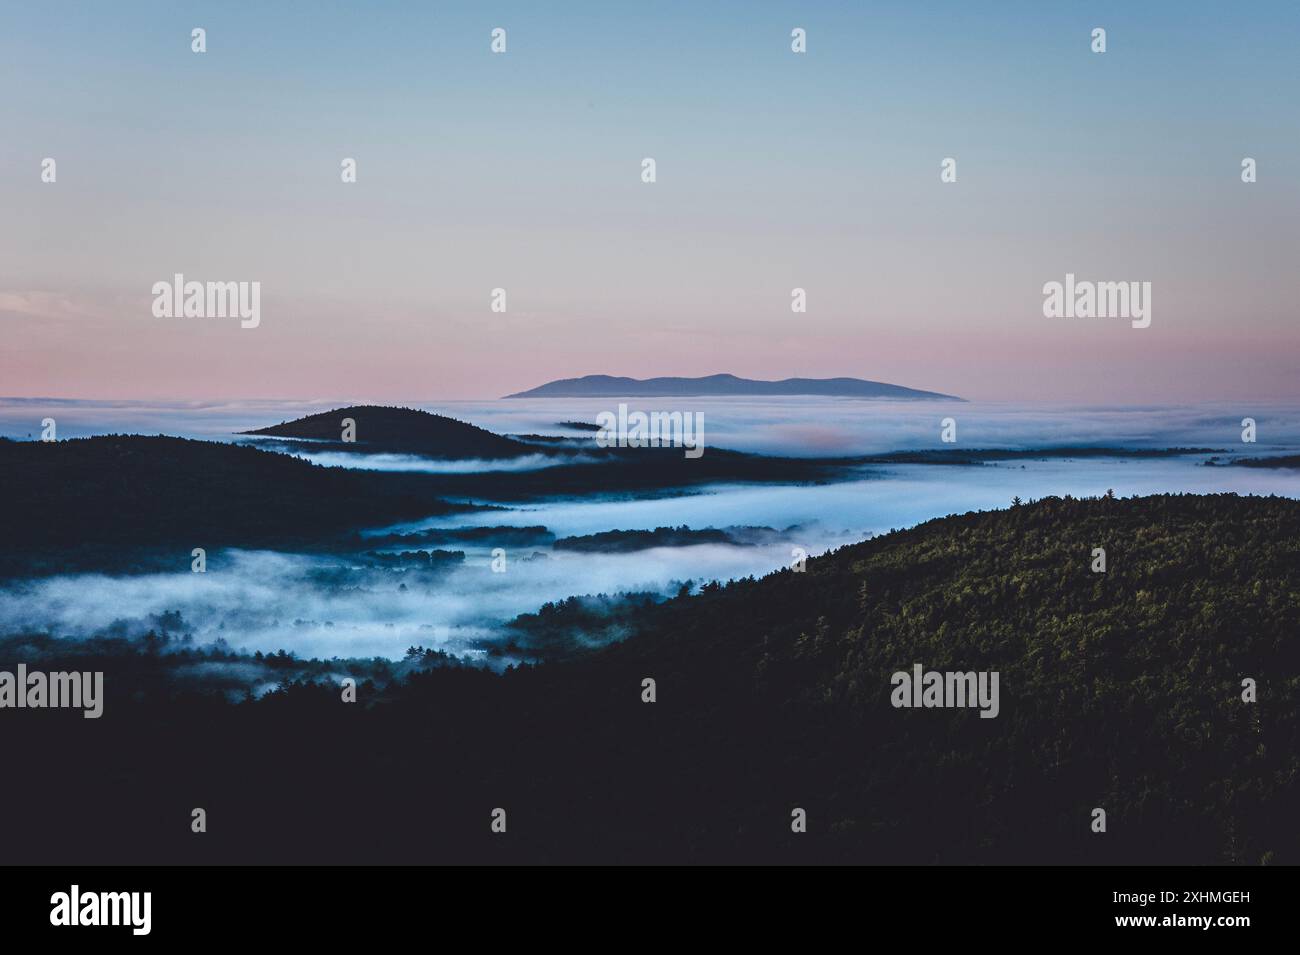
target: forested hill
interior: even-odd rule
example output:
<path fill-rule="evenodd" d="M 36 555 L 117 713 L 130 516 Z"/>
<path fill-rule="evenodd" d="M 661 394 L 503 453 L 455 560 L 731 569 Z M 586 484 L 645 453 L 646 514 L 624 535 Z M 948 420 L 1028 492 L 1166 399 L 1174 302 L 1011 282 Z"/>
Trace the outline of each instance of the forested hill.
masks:
<path fill-rule="evenodd" d="M 332 450 L 418 454 L 442 459 L 500 459 L 539 453 L 538 448 L 455 419 L 415 409 L 367 405 L 341 408 L 246 432 L 250 435 L 304 439 L 327 443 Z M 352 440 L 343 442 L 344 420 L 352 421 Z"/>
<path fill-rule="evenodd" d="M 1300 803 L 1300 502 L 1224 495 L 1041 501 L 1000 511 L 949 517 L 839 550 L 805 567 L 636 608 L 617 622 L 625 641 L 571 660 L 504 673 L 434 665 L 388 687 L 363 682 L 358 705 L 342 704 L 337 686 L 295 683 L 242 706 L 174 694 L 155 675 L 163 657 L 79 660 L 68 665 L 107 670 L 108 714 L 96 727 L 103 767 L 57 760 L 79 737 L 81 720 L 28 722 L 13 758 L 44 779 L 114 772 L 155 796 L 147 806 L 107 794 L 92 806 L 15 805 L 34 834 L 46 823 L 77 827 L 83 859 L 110 855 L 121 838 L 145 858 L 195 861 L 280 858 L 444 860 L 724 861 L 1276 863 L 1300 862 L 1294 807 Z M 977 708 L 895 709 L 890 675 L 916 665 L 935 670 L 999 672 L 997 718 L 981 719 Z M 197 791 L 223 814 L 224 838 L 195 846 L 181 810 Z M 487 819 L 495 806 L 510 812 L 509 839 L 491 835 Z M 576 627 L 562 606 L 543 616 L 542 627 Z M 790 831 L 795 808 L 807 812 L 807 833 Z M 250 785 L 274 796 L 274 809 L 246 794 Z M 1256 681 L 1257 702 L 1243 702 L 1243 679 Z M 1106 550 L 1107 571 L 1092 571 L 1097 547 Z M 655 680 L 656 702 L 642 702 L 645 679 Z M 1092 831 L 1095 809 L 1106 812 L 1106 832 Z M 11 850 L 36 853 L 18 837 Z"/>
<path fill-rule="evenodd" d="M 290 456 L 237 445 L 161 436 L 109 435 L 53 442 L 0 440 L 0 468 L 5 496 L 4 547 L 0 549 L 0 576 L 38 575 L 84 568 L 105 571 L 130 570 L 140 551 L 155 547 L 172 548 L 177 565 L 188 566 L 190 548 L 306 546 L 368 523 L 379 524 L 466 509 L 442 501 L 432 475 L 324 468 Z"/>
<path fill-rule="evenodd" d="M 1298 861 L 1296 827 L 1287 823 L 1300 794 L 1300 503 L 1290 499 L 1186 495 L 1123 500 L 1046 499 L 1035 504 L 936 520 L 810 561 L 806 571 L 741 582 L 656 608 L 633 638 L 608 652 L 620 668 L 657 676 L 662 700 L 672 695 L 708 721 L 731 700 L 752 698 L 766 721 L 734 729 L 753 762 L 755 787 L 778 764 L 791 801 L 816 800 L 821 819 L 851 856 L 909 861 L 1092 860 L 1235 862 Z M 1000 671 L 1001 715 L 982 721 L 973 710 L 907 710 L 890 706 L 891 674 L 919 662 L 927 669 Z M 1090 812 L 1100 806 L 1109 814 L 1106 834 L 1090 832 Z M 1244 678 L 1257 681 L 1258 703 L 1242 702 Z M 1096 547 L 1106 549 L 1106 572 L 1092 571 Z"/>

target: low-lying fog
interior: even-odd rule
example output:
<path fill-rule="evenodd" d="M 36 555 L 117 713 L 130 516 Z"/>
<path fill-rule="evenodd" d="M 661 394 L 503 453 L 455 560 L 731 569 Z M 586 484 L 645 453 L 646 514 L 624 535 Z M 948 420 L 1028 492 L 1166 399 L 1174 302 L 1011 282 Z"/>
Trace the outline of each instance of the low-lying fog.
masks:
<path fill-rule="evenodd" d="M 1011 461 L 973 467 L 910 465 L 863 469 L 855 480 L 824 486 L 716 486 L 692 494 L 643 500 L 566 501 L 401 525 L 393 530 L 489 525 L 545 526 L 558 537 L 669 526 L 710 527 L 765 526 L 788 531 L 779 542 L 753 546 L 709 544 L 612 554 L 552 550 L 549 546 L 507 548 L 506 571 L 492 572 L 491 543 L 431 545 L 465 552 L 465 561 L 444 571 L 334 570 L 349 565 L 345 558 L 234 551 L 210 554 L 207 574 L 191 574 L 186 554 L 177 574 L 122 577 L 80 575 L 19 582 L 0 589 L 0 634 L 28 631 L 85 636 L 108 632 L 134 636 L 159 625 L 160 614 L 179 611 L 183 627 L 201 645 L 221 639 L 238 648 L 291 651 L 303 657 L 402 656 L 412 644 L 464 653 L 498 636 L 505 621 L 571 595 L 649 591 L 672 595 L 683 583 L 759 575 L 790 563 L 795 546 L 812 553 L 947 514 L 1008 506 L 1014 496 L 1027 500 L 1045 496 L 1227 491 L 1300 496 L 1297 471 L 1203 466 L 1204 455 L 1175 458 Z M 1284 408 L 1029 410 L 1015 407 L 813 399 L 731 402 L 682 398 L 656 408 L 705 410 L 708 444 L 763 452 L 841 454 L 938 447 L 938 419 L 950 415 L 958 419 L 958 447 L 1034 447 L 1085 444 L 1153 448 L 1192 445 L 1253 453 L 1295 453 L 1300 444 L 1300 416 Z M 151 431 L 230 439 L 231 432 L 282 420 L 321 407 L 235 406 L 136 409 L 100 404 L 86 412 L 78 402 L 51 408 L 9 400 L 0 402 L 0 430 L 14 438 L 39 429 L 40 416 L 57 417 L 61 436 L 109 431 Z M 531 401 L 441 405 L 433 408 L 502 432 L 560 433 L 558 421 L 592 419 L 605 402 Z M 1242 445 L 1240 420 L 1256 417 L 1260 443 Z M 395 456 L 363 466 L 423 468 L 421 460 Z M 339 464 L 363 464 L 342 453 Z"/>
<path fill-rule="evenodd" d="M 789 398 L 709 398 L 625 399 L 631 411 L 698 411 L 704 414 L 706 446 L 775 454 L 828 455 L 860 454 L 939 447 L 940 419 L 952 416 L 958 424 L 958 447 L 1025 449 L 1069 444 L 1139 448 L 1194 446 L 1247 450 L 1241 443 L 1241 420 L 1250 416 L 1258 423 L 1258 443 L 1248 447 L 1253 454 L 1300 447 L 1300 415 L 1294 403 L 1252 402 L 1132 407 L 1082 407 L 1001 403 L 793 397 Z M 0 436 L 21 439 L 40 437 L 42 418 L 55 418 L 60 438 L 112 433 L 166 434 L 215 440 L 236 440 L 236 433 L 364 401 L 364 395 L 345 400 L 302 402 L 261 401 L 164 403 L 0 398 Z M 567 421 L 594 423 L 600 411 L 617 411 L 617 399 L 520 399 L 485 402 L 448 401 L 415 406 L 463 420 L 499 433 L 576 435 L 558 424 Z"/>

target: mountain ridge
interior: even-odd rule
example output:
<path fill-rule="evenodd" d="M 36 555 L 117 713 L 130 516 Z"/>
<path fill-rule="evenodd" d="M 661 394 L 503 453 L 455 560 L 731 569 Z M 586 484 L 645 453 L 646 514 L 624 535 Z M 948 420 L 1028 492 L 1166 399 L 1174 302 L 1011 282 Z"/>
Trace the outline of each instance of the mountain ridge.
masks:
<path fill-rule="evenodd" d="M 744 378 L 725 373 L 698 377 L 665 376 L 642 379 L 605 375 L 592 375 L 551 381 L 532 389 L 503 396 L 507 399 L 534 397 L 608 397 L 809 396 L 895 398 L 914 400 L 965 400 L 956 396 L 864 379 L 841 377 L 821 379 L 791 378 L 770 381 Z"/>

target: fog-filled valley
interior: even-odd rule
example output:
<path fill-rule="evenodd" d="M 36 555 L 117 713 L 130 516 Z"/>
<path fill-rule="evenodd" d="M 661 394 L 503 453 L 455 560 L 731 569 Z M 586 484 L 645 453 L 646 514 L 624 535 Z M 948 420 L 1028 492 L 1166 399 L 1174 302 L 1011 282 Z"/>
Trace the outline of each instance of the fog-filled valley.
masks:
<path fill-rule="evenodd" d="M 56 557 L 36 576 L 22 574 L 23 553 L 11 553 L 0 594 L 0 633 L 87 639 L 102 635 L 133 639 L 161 630 L 188 645 L 267 653 L 286 651 L 300 658 L 403 658 L 411 647 L 425 647 L 494 668 L 531 657 L 511 622 L 550 603 L 581 596 L 602 609 L 630 594 L 662 599 L 718 581 L 760 576 L 843 545 L 942 516 L 1046 497 L 1228 492 L 1295 497 L 1300 486 L 1295 469 L 1232 467 L 1234 458 L 1293 454 L 1300 444 L 1294 416 L 1276 407 L 1258 413 L 1260 441 L 1242 443 L 1240 413 L 1220 408 L 1050 410 L 952 403 L 806 399 L 795 401 L 677 399 L 671 407 L 703 406 L 709 442 L 701 462 L 718 462 L 723 448 L 806 459 L 834 456 L 837 464 L 795 483 L 739 471 L 747 480 L 673 487 L 676 477 L 624 491 L 598 491 L 606 453 L 572 423 L 593 420 L 600 402 L 535 400 L 452 407 L 448 413 L 524 438 L 517 455 L 490 460 L 370 451 L 362 437 L 352 449 L 312 450 L 317 441 L 252 437 L 241 432 L 304 409 L 300 406 L 152 406 L 116 403 L 45 403 L 9 400 L 0 403 L 0 434 L 20 440 L 46 416 L 58 421 L 59 437 L 155 429 L 286 453 L 336 471 L 425 475 L 439 484 L 413 486 L 412 519 L 390 522 L 334 507 L 331 531 L 346 529 L 353 540 L 303 548 L 238 537 L 212 541 L 198 531 L 160 538 L 147 560 L 125 571 L 110 559 L 60 574 Z M 912 451 L 959 453 L 1008 448 L 1014 456 L 951 465 L 906 463 L 879 456 Z M 619 638 L 620 627 L 594 625 L 595 612 L 573 645 L 596 645 Z M 501 485 L 498 501 L 486 481 L 494 474 L 542 488 L 532 499 L 519 501 L 513 486 Z M 697 464 L 668 449 L 626 449 L 624 456 L 653 451 L 683 474 Z M 545 488 L 546 474 L 591 474 L 590 486 Z M 957 442 L 940 442 L 940 419 L 956 418 Z M 205 547 L 206 572 L 192 573 L 191 547 Z M 438 494 L 438 507 L 420 516 L 417 494 Z M 357 499 L 373 502 L 392 493 L 361 486 Z M 129 549 L 129 539 L 104 544 L 109 555 Z M 528 436 L 551 438 L 550 444 L 527 444 Z M 1144 457 L 1169 448 L 1195 451 Z"/>

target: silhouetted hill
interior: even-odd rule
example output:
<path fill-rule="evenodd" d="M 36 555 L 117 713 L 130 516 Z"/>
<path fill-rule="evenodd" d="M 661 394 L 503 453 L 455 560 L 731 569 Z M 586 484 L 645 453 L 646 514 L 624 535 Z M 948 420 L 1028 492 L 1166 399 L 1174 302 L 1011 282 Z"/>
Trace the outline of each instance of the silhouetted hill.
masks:
<path fill-rule="evenodd" d="M 660 527 L 653 529 L 613 530 L 584 535 L 564 537 L 554 541 L 554 549 L 592 553 L 628 553 L 651 548 L 688 546 L 704 544 L 720 544 L 736 546 L 755 546 L 782 540 L 782 534 L 771 527 L 736 527 L 695 529 L 683 525 L 676 527 Z"/>
<path fill-rule="evenodd" d="M 1217 450 L 1210 448 L 1182 447 L 1150 449 L 1097 446 L 1061 446 L 1025 449 L 970 449 L 944 448 L 897 451 L 856 457 L 855 461 L 862 464 L 913 464 L 969 466 L 1002 461 L 1030 460 L 1107 458 L 1128 459 L 1162 458 L 1208 454 Z"/>
<path fill-rule="evenodd" d="M 596 375 L 557 380 L 526 391 L 505 396 L 509 398 L 672 397 L 721 396 L 824 396 L 942 400 L 963 400 L 952 396 L 874 381 L 846 377 L 823 379 L 792 378 L 776 381 L 744 379 L 730 374 L 719 374 L 705 377 L 660 377 L 645 379 Z"/>
<path fill-rule="evenodd" d="M 437 474 L 439 492 L 448 497 L 468 497 L 482 501 L 509 502 L 565 497 L 588 499 L 610 495 L 645 496 L 719 483 L 826 483 L 862 473 L 855 459 L 771 457 L 708 447 L 700 458 L 686 458 L 681 448 L 663 447 L 598 448 L 593 441 L 580 449 L 583 460 L 530 470 Z"/>
<path fill-rule="evenodd" d="M 1237 466 L 1256 468 L 1289 469 L 1300 469 L 1300 455 L 1293 455 L 1289 456 L 1265 457 L 1250 457 L 1233 459 L 1230 463 Z"/>
<path fill-rule="evenodd" d="M 328 443 L 330 450 L 416 454 L 443 459 L 500 459 L 545 452 L 540 449 L 451 418 L 415 409 L 377 406 L 353 406 L 319 413 L 288 422 L 242 433 L 252 435 L 306 439 Z M 343 442 L 344 419 L 355 421 L 355 442 Z"/>
<path fill-rule="evenodd" d="M 4 475 L 5 510 L 4 549 L 0 554 L 0 576 L 37 574 L 86 567 L 104 570 L 128 569 L 136 554 L 157 547 L 178 548 L 186 563 L 192 547 L 290 547 L 324 540 L 359 527 L 464 510 L 440 500 L 432 475 L 325 468 L 294 457 L 245 446 L 168 437 L 110 435 L 53 442 L 0 442 L 0 474 Z"/>
<path fill-rule="evenodd" d="M 6 757 L 43 786 L 6 788 L 0 808 L 23 822 L 5 840 L 11 860 L 86 863 L 130 855 L 140 861 L 728 861 L 830 861 L 943 863 L 1294 863 L 1300 860 L 1300 830 L 1294 825 L 1300 774 L 1300 501 L 1222 495 L 1043 501 L 1006 510 L 947 517 L 811 559 L 802 574 L 788 570 L 667 600 L 590 598 L 558 603 L 520 623 L 533 636 L 627 638 L 603 651 L 498 675 L 439 662 L 383 685 L 373 663 L 358 661 L 359 702 L 343 704 L 337 684 L 290 682 L 259 700 L 238 705 L 176 690 L 166 646 L 133 651 L 98 643 L 0 642 L 0 665 L 42 658 L 44 667 L 106 670 L 107 714 L 89 730 L 80 715 L 17 711 Z M 976 708 L 895 709 L 890 675 L 919 663 L 928 670 L 998 671 L 1000 715 L 982 720 Z M 222 839 L 195 840 L 187 827 L 189 807 L 201 802 L 222 825 Z M 509 811 L 509 835 L 492 835 L 488 823 L 493 806 Z M 1108 571 L 1092 573 L 1092 548 L 1107 548 Z M 114 779 L 88 802 L 79 782 Z M 790 831 L 795 807 L 807 811 L 808 832 Z M 1245 678 L 1257 681 L 1258 703 L 1241 700 Z M 1106 810 L 1107 832 L 1090 829 L 1096 807 Z M 646 678 L 655 680 L 656 703 L 641 701 Z M 276 658 L 287 673 L 310 669 Z"/>

